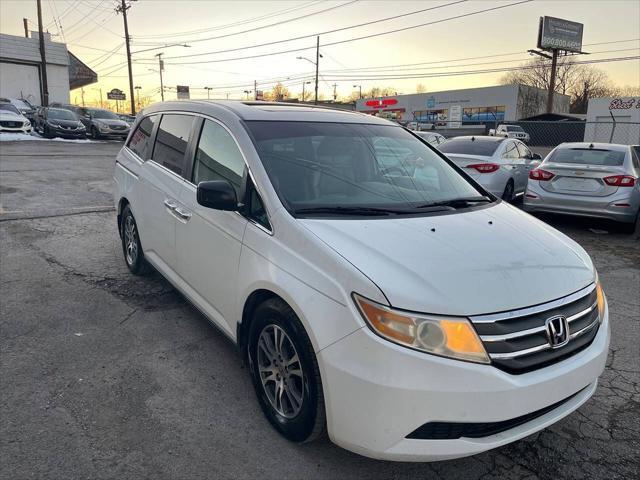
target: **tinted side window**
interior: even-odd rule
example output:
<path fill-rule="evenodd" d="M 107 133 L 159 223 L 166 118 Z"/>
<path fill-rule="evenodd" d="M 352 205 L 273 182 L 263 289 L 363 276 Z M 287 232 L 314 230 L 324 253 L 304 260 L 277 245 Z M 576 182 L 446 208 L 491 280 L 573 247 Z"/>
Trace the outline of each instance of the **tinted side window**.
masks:
<path fill-rule="evenodd" d="M 519 158 L 519 153 L 517 149 L 516 144 L 513 142 L 509 142 L 502 156 L 504 158 Z"/>
<path fill-rule="evenodd" d="M 193 176 L 193 183 L 197 185 L 200 181 L 217 180 L 227 180 L 235 187 L 237 195 L 239 193 L 245 166 L 244 160 L 235 142 L 228 132 L 221 125 L 209 120 L 205 120 L 202 129 L 196 154 Z"/>
<path fill-rule="evenodd" d="M 153 115 L 144 118 L 137 127 L 129 142 L 128 146 L 133 152 L 137 154 L 140 159 L 145 160 L 149 158 L 151 151 L 151 143 L 150 138 L 155 124 L 157 123 L 158 115 Z"/>
<path fill-rule="evenodd" d="M 270 230 L 271 228 L 266 211 L 263 204 L 262 200 L 252 184 L 249 189 L 248 202 L 248 206 L 247 215 L 257 223 Z"/>
<path fill-rule="evenodd" d="M 632 153 L 632 158 L 634 167 L 638 170 L 640 170 L 640 146 L 633 146 L 631 147 Z"/>
<path fill-rule="evenodd" d="M 187 115 L 171 114 L 166 114 L 162 116 L 156 137 L 155 145 L 153 151 L 153 160 L 179 175 L 183 174 L 184 168 L 185 154 L 193 122 L 195 117 Z"/>
<path fill-rule="evenodd" d="M 521 143 L 517 143 L 517 147 L 520 153 L 520 158 L 523 158 L 530 159 L 532 156 L 531 152 L 528 147 Z"/>

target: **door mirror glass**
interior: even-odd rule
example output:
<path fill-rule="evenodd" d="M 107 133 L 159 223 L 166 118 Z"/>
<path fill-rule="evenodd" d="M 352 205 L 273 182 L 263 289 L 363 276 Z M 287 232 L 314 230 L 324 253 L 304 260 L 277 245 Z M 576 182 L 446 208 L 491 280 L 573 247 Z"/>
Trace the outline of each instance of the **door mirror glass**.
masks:
<path fill-rule="evenodd" d="M 197 201 L 201 206 L 218 210 L 231 211 L 238 211 L 238 205 L 237 196 L 234 188 L 231 183 L 225 180 L 213 180 L 200 182 L 197 187 Z"/>
<path fill-rule="evenodd" d="M 532 160 L 542 160 L 542 159 L 541 155 L 537 153 L 533 153 L 531 157 Z"/>

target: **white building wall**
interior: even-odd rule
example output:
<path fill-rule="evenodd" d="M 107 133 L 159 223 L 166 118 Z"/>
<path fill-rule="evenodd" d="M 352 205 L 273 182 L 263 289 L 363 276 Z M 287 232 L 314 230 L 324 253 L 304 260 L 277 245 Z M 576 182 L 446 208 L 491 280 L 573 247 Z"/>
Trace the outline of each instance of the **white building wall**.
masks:
<path fill-rule="evenodd" d="M 584 142 L 606 142 L 633 145 L 640 145 L 640 97 L 622 97 L 618 98 L 598 98 L 589 100 L 588 106 Z"/>

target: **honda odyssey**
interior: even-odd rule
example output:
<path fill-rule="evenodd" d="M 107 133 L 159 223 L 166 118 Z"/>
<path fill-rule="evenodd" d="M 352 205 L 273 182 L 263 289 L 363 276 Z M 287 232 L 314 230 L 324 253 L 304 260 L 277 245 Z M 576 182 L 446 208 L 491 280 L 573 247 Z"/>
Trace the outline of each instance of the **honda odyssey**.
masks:
<path fill-rule="evenodd" d="M 247 363 L 260 406 L 271 425 L 290 441 L 307 442 L 323 434 L 344 448 L 373 458 L 408 461 L 426 461 L 468 456 L 523 438 L 558 421 L 590 399 L 605 365 L 610 334 L 607 303 L 591 259 L 578 244 L 552 228 L 494 196 L 442 154 L 398 124 L 367 115 L 315 107 L 253 102 L 182 101 L 157 103 L 140 113 L 115 165 L 115 201 L 124 257 L 130 272 L 141 275 L 151 264 L 236 345 Z"/>

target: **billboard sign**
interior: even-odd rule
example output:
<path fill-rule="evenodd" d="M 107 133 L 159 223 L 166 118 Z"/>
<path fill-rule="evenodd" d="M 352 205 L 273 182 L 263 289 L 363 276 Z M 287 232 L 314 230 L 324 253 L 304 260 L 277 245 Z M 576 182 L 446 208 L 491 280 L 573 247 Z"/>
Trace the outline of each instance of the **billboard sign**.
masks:
<path fill-rule="evenodd" d="M 540 17 L 538 37 L 538 48 L 545 50 L 552 50 L 554 49 L 580 53 L 582 48 L 583 24 L 549 16 Z"/>
<path fill-rule="evenodd" d="M 459 105 L 452 105 L 449 110 L 449 120 L 450 118 L 449 127 L 452 128 L 460 128 L 462 125 L 462 107 Z"/>
<path fill-rule="evenodd" d="M 122 90 L 115 88 L 108 92 L 107 93 L 107 99 L 110 100 L 126 100 L 126 96 Z"/>
<path fill-rule="evenodd" d="M 181 100 L 186 99 L 186 100 L 190 99 L 190 97 L 189 86 L 185 86 L 177 85 L 177 99 Z"/>

